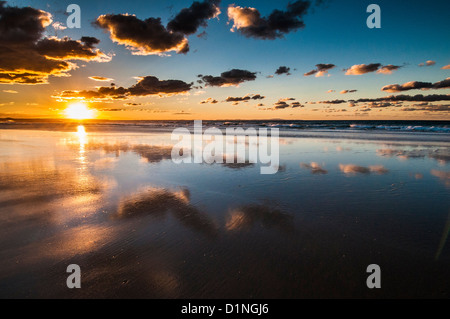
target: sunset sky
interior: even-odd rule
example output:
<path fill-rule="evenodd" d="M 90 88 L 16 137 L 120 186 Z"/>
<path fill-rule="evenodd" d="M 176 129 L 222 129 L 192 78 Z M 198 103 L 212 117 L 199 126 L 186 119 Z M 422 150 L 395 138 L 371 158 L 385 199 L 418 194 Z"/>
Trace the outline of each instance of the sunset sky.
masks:
<path fill-rule="evenodd" d="M 0 1 L 0 117 L 27 118 L 65 118 L 69 105 L 80 102 L 94 110 L 96 118 L 113 119 L 278 119 L 332 120 L 381 119 L 419 119 L 450 120 L 450 4 L 449 0 L 431 1 L 356 1 L 352 0 L 292 1 L 203 0 L 133 1 Z M 368 29 L 366 7 L 373 2 L 381 7 L 381 29 Z M 77 3 L 81 9 L 81 28 L 67 28 L 67 5 Z"/>

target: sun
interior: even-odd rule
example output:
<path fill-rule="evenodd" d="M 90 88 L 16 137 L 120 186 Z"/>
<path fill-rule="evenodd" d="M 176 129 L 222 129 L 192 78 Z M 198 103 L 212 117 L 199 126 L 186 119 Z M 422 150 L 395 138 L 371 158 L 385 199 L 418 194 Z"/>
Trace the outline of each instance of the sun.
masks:
<path fill-rule="evenodd" d="M 64 111 L 66 118 L 70 119 L 81 120 L 88 119 L 92 119 L 96 116 L 94 110 L 90 109 L 83 103 L 75 103 L 70 105 Z"/>

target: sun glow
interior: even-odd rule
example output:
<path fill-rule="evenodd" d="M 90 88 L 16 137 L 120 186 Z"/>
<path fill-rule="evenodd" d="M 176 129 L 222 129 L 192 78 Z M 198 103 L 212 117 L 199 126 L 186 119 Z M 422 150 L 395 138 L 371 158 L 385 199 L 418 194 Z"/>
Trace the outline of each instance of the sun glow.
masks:
<path fill-rule="evenodd" d="M 82 120 L 87 119 L 91 119 L 95 117 L 95 113 L 94 110 L 88 108 L 85 104 L 81 103 L 76 103 L 69 105 L 64 111 L 66 118 L 71 119 Z"/>

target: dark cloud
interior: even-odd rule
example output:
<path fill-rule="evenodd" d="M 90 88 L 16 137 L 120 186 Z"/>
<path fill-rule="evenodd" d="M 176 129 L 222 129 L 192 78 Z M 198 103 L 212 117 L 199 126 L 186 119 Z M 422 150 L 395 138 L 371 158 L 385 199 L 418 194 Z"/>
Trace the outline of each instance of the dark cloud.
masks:
<path fill-rule="evenodd" d="M 282 109 L 289 108 L 289 104 L 283 101 L 279 101 L 275 103 L 274 108 L 275 109 Z"/>
<path fill-rule="evenodd" d="M 299 0 L 294 2 L 289 3 L 285 11 L 275 10 L 267 17 L 261 17 L 260 13 L 257 9 L 249 7 L 242 7 L 231 5 L 228 8 L 228 16 L 230 21 L 233 20 L 233 26 L 232 31 L 236 30 L 245 36 L 248 37 L 260 39 L 268 39 L 272 40 L 277 38 L 281 38 L 286 34 L 305 27 L 303 17 L 306 15 L 311 3 L 310 1 Z"/>
<path fill-rule="evenodd" d="M 393 102 L 397 101 L 414 102 L 428 102 L 445 101 L 449 101 L 450 99 L 450 95 L 425 95 L 419 94 L 414 96 L 408 95 L 398 95 L 394 96 L 394 95 L 386 97 L 378 98 L 364 98 L 356 100 L 352 101 L 356 103 L 365 102 Z"/>
<path fill-rule="evenodd" d="M 350 107 L 355 107 L 359 103 L 364 103 L 365 111 L 368 111 L 373 108 L 381 108 L 395 106 L 399 107 L 404 102 L 429 102 L 446 101 L 450 101 L 450 95 L 423 95 L 419 94 L 414 96 L 408 95 L 393 95 L 385 97 L 377 98 L 361 98 L 357 100 L 336 100 L 313 102 L 305 102 L 308 104 L 342 104 L 348 102 Z M 434 106 L 429 108 L 430 111 L 442 111 L 446 110 L 446 106 Z M 424 106 L 429 104 L 427 103 L 422 105 Z M 405 108 L 401 109 L 405 111 Z"/>
<path fill-rule="evenodd" d="M 310 76 L 316 74 L 316 77 L 326 76 L 324 75 L 327 74 L 329 70 L 333 69 L 336 66 L 333 64 L 317 64 L 316 67 L 316 69 L 310 71 L 304 74 L 304 76 Z"/>
<path fill-rule="evenodd" d="M 187 53 L 189 50 L 188 40 L 183 33 L 168 31 L 162 24 L 160 18 L 150 18 L 143 20 L 138 19 L 135 15 L 123 14 L 108 14 L 99 16 L 94 24 L 110 32 L 111 39 L 119 44 L 124 45 L 129 49 L 132 50 L 132 54 L 139 55 L 159 54 L 171 51 L 175 51 L 178 53 Z"/>
<path fill-rule="evenodd" d="M 161 54 L 172 51 L 185 54 L 189 51 L 189 44 L 186 36 L 196 33 L 199 27 L 203 26 L 207 26 L 207 20 L 215 17 L 220 14 L 219 6 L 220 0 L 206 0 L 202 2 L 194 1 L 190 7 L 182 9 L 166 26 L 162 25 L 161 18 L 148 18 L 144 20 L 138 19 L 135 15 L 125 14 L 111 14 L 103 15 L 97 18 L 95 25 L 109 31 L 111 39 L 119 44 L 124 45 L 131 50 L 133 55 L 142 55 Z M 205 33 L 199 36 L 207 35 Z"/>
<path fill-rule="evenodd" d="M 340 94 L 344 94 L 353 93 L 357 92 L 357 90 L 344 90 L 340 92 Z"/>
<path fill-rule="evenodd" d="M 431 89 L 446 89 L 450 88 L 450 78 L 435 83 L 427 82 L 412 81 L 401 85 L 397 84 L 389 85 L 383 87 L 381 91 L 392 92 L 400 92 L 404 91 L 422 89 L 422 90 Z"/>
<path fill-rule="evenodd" d="M 261 96 L 260 94 L 255 94 L 257 95 L 247 95 L 243 97 L 227 97 L 226 102 L 242 102 L 252 100 L 260 100 L 265 98 L 265 96 Z"/>
<path fill-rule="evenodd" d="M 80 41 L 72 40 L 66 37 L 62 39 L 54 38 L 44 38 L 36 43 L 36 50 L 39 54 L 48 58 L 65 60 L 74 59 L 88 61 L 96 61 L 109 60 L 109 57 L 106 56 L 93 46 L 100 42 L 98 39 L 90 37 L 82 37 Z"/>
<path fill-rule="evenodd" d="M 406 107 L 401 109 L 401 111 L 418 111 L 437 112 L 450 112 L 450 104 L 444 105 L 435 105 L 426 103 L 426 105 L 414 105 L 411 107 Z"/>
<path fill-rule="evenodd" d="M 232 69 L 232 70 L 224 72 L 219 76 L 210 76 L 212 75 L 198 76 L 205 82 L 207 86 L 216 86 L 220 87 L 231 86 L 237 86 L 241 83 L 248 81 L 252 81 L 256 79 L 256 72 L 252 72 L 245 70 L 236 69 Z"/>
<path fill-rule="evenodd" d="M 62 39 L 54 38 L 44 38 L 45 29 L 52 23 L 52 17 L 50 13 L 29 7 L 22 8 L 6 6 L 6 1 L 0 1 L 0 83 L 41 84 L 47 82 L 49 76 L 67 76 L 69 71 L 77 67 L 69 60 L 77 60 L 106 62 L 112 59 L 93 46 L 99 43 L 98 39 L 90 37 L 83 37 L 78 41 L 67 38 Z"/>
<path fill-rule="evenodd" d="M 139 103 L 125 103 L 124 106 L 140 106 L 143 104 Z"/>
<path fill-rule="evenodd" d="M 212 98 L 207 98 L 207 99 L 200 102 L 200 104 L 205 104 L 209 103 L 211 104 L 215 104 L 219 103 L 218 101 Z"/>
<path fill-rule="evenodd" d="M 340 104 L 348 102 L 344 100 L 340 100 L 336 99 L 337 100 L 321 101 L 316 103 L 327 104 Z"/>
<path fill-rule="evenodd" d="M 207 27 L 207 20 L 215 17 L 220 14 L 219 3 L 220 5 L 220 0 L 207 0 L 202 2 L 194 1 L 192 5 L 188 8 L 183 9 L 167 24 L 167 29 L 173 32 L 180 33 L 187 35 L 196 33 L 200 26 Z"/>
<path fill-rule="evenodd" d="M 343 70 L 346 71 L 346 75 L 360 75 L 368 73 L 377 71 L 382 65 L 379 63 L 374 63 L 370 64 L 366 64 L 354 65 L 350 68 Z"/>
<path fill-rule="evenodd" d="M 52 20 L 51 14 L 47 12 L 29 7 L 22 8 L 6 6 L 6 1 L 0 1 L 0 43 L 3 45 L 21 45 L 25 44 L 32 45 L 41 38 L 46 27 L 51 24 Z"/>
<path fill-rule="evenodd" d="M 107 87 L 100 87 L 95 91 L 91 90 L 75 91 L 64 91 L 53 97 L 61 100 L 80 99 L 88 100 L 93 102 L 101 100 L 120 100 L 127 99 L 134 96 L 146 96 L 151 95 L 168 96 L 178 94 L 187 93 L 192 87 L 193 83 L 189 83 L 179 80 L 159 80 L 157 77 L 151 76 L 140 77 L 140 80 L 134 85 L 128 88 L 118 87 L 113 86 Z"/>
<path fill-rule="evenodd" d="M 253 95 L 252 98 L 254 100 L 260 100 L 265 98 L 266 97 L 259 94 L 255 94 L 257 95 Z"/>
<path fill-rule="evenodd" d="M 285 66 L 281 66 L 276 70 L 275 74 L 280 75 L 285 74 L 290 75 L 290 68 Z"/>
<path fill-rule="evenodd" d="M 277 110 L 282 109 L 291 108 L 304 107 L 298 102 L 293 102 L 290 104 L 289 105 L 288 101 L 293 101 L 296 99 L 292 98 L 282 98 L 284 99 L 280 99 L 276 102 L 271 110 Z"/>

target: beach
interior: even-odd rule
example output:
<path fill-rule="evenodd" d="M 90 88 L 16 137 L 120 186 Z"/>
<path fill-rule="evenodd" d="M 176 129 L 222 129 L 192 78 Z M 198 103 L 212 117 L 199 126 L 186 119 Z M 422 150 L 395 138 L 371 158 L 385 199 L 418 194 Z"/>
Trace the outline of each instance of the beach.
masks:
<path fill-rule="evenodd" d="M 26 122 L 3 121 L 0 128 L 0 298 L 347 298 L 450 298 L 450 165 L 450 139 L 447 123 L 390 123 L 315 123 L 309 124 L 277 122 L 257 123 L 258 127 L 279 128 L 279 164 L 276 174 L 261 175 L 259 163 L 174 163 L 171 158 L 173 129 L 180 126 L 190 129 L 193 122 L 75 123 Z M 369 289 L 366 284 L 370 264 L 380 265 L 382 275 L 382 289 Z M 72 264 L 79 265 L 81 270 L 81 289 L 67 289 L 67 267 Z M 208 127 L 252 127 L 254 122 L 207 122 Z"/>

